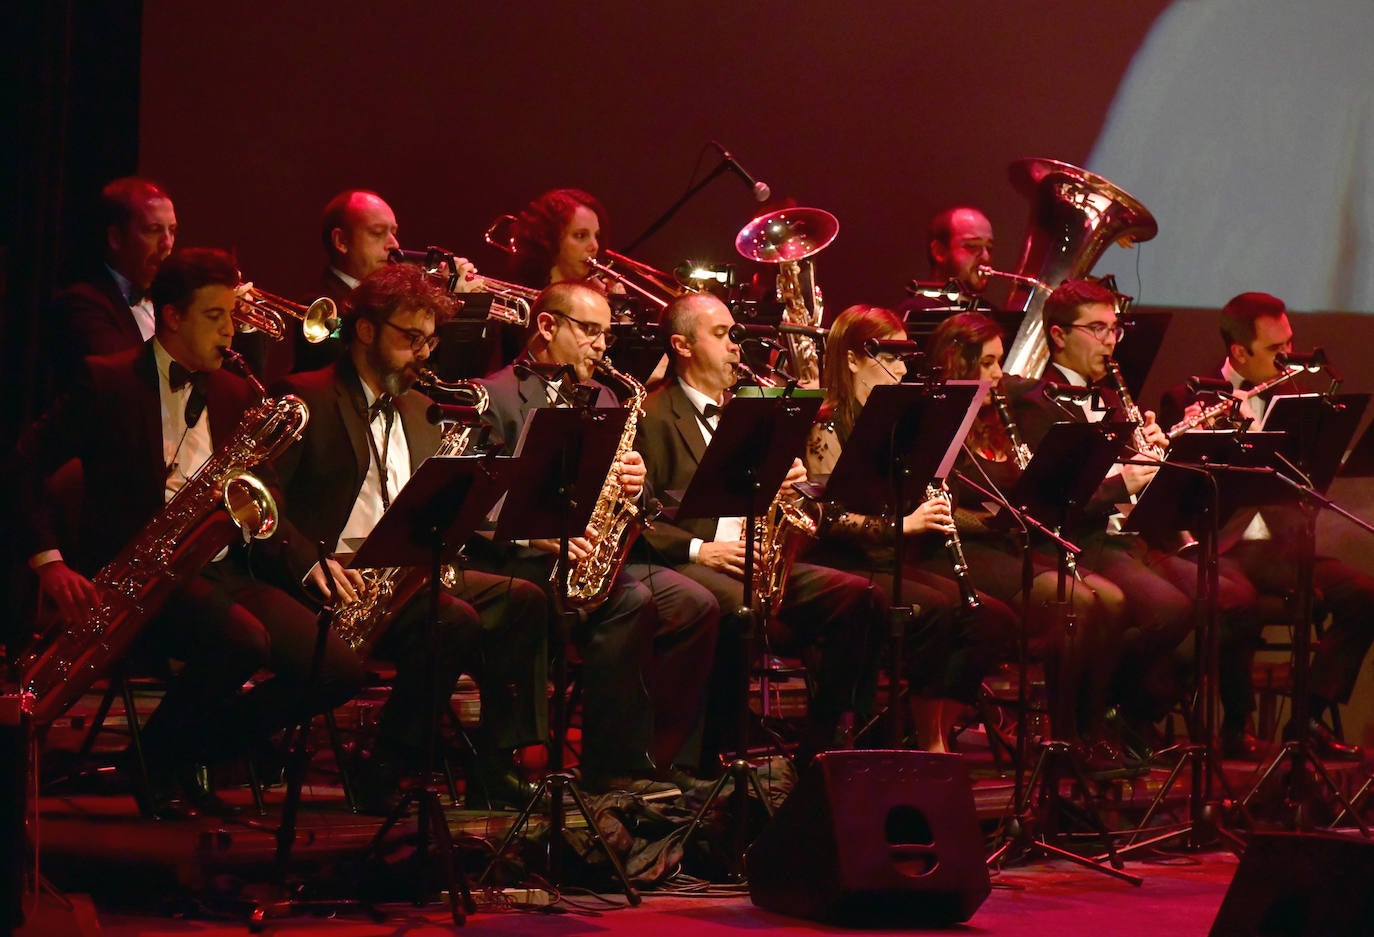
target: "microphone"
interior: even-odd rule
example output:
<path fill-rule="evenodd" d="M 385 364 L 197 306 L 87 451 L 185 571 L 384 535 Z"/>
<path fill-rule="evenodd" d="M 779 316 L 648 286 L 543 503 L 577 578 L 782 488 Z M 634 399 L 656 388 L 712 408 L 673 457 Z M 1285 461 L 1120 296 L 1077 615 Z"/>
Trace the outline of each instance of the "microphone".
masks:
<path fill-rule="evenodd" d="M 1190 394 L 1212 393 L 1230 395 L 1234 395 L 1235 389 L 1229 380 L 1196 376 L 1191 376 L 1186 383 L 1187 389 Z"/>
<path fill-rule="evenodd" d="M 1079 402 L 1092 399 L 1098 392 L 1094 387 L 1081 387 L 1063 383 L 1047 382 L 1044 389 L 1045 395 L 1053 400 L 1071 400 Z"/>
<path fill-rule="evenodd" d="M 720 142 L 712 140 L 710 144 L 720 152 L 726 165 L 752 189 L 755 200 L 761 203 L 768 201 L 771 196 L 771 189 L 766 183 L 756 180 L 735 158 Z"/>
<path fill-rule="evenodd" d="M 410 263 L 420 265 L 426 265 L 430 258 L 430 252 L 397 248 L 388 251 L 388 259 L 390 263 L 395 264 Z"/>
<path fill-rule="evenodd" d="M 772 346 L 780 330 L 778 327 L 768 325 L 737 323 L 729 328 L 728 336 L 731 341 L 738 344 L 751 340 Z"/>
<path fill-rule="evenodd" d="M 800 325 L 785 323 L 780 323 L 777 327 L 777 332 L 785 335 L 789 334 L 806 336 L 813 339 L 822 340 L 828 336 L 828 329 L 824 327 Z"/>
<path fill-rule="evenodd" d="M 922 352 L 917 342 L 906 340 L 886 340 L 870 339 L 864 342 L 864 351 L 871 357 L 876 357 L 883 352 L 905 358 L 921 356 Z"/>
<path fill-rule="evenodd" d="M 1310 353 L 1280 352 L 1275 355 L 1274 360 L 1275 367 L 1281 370 L 1285 369 L 1302 368 L 1310 372 L 1314 373 L 1326 366 L 1327 362 L 1326 354 L 1323 348 L 1318 346 Z"/>
<path fill-rule="evenodd" d="M 531 376 L 535 377 L 547 390 L 551 390 L 564 406 L 577 407 L 577 402 L 563 389 L 564 379 L 575 378 L 575 373 L 571 365 L 560 365 L 528 361 L 514 363 L 514 372 L 516 377 L 521 380 Z"/>

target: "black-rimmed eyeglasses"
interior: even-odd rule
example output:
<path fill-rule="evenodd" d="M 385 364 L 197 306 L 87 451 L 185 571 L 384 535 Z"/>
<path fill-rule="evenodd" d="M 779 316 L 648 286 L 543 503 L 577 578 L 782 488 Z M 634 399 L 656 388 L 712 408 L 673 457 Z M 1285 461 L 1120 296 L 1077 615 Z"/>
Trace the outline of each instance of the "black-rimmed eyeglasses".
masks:
<path fill-rule="evenodd" d="M 1101 342 L 1105 343 L 1109 336 L 1120 342 L 1125 334 L 1125 328 L 1122 324 L 1111 325 L 1101 322 L 1094 322 L 1090 323 L 1076 323 L 1070 324 L 1070 328 L 1082 329 L 1092 334 L 1094 338 Z"/>
<path fill-rule="evenodd" d="M 394 328 L 408 339 L 412 351 L 418 353 L 423 347 L 432 353 L 440 343 L 440 338 L 434 334 L 427 335 L 422 331 L 415 329 L 406 329 L 388 320 L 384 320 L 382 324 Z"/>
<path fill-rule="evenodd" d="M 581 320 L 559 311 L 549 310 L 552 315 L 567 320 L 575 325 L 588 342 L 594 343 L 599 338 L 604 339 L 607 349 L 615 343 L 616 336 L 609 328 L 598 323 Z"/>

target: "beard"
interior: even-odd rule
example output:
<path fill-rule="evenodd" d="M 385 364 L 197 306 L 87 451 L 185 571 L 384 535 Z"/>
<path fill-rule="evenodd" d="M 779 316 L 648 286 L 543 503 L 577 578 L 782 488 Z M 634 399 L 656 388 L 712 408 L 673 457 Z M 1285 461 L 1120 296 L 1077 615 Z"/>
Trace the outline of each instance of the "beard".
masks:
<path fill-rule="evenodd" d="M 387 393 L 394 397 L 403 396 L 414 384 L 418 375 L 409 365 L 396 366 L 386 361 L 377 345 L 367 346 L 368 362 L 374 373 L 378 376 L 379 382 Z"/>

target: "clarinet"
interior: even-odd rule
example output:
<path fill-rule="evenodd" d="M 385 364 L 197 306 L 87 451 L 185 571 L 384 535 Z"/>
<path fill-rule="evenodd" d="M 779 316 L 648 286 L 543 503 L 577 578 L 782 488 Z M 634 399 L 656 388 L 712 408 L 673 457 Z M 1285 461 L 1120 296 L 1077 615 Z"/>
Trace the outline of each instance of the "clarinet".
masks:
<path fill-rule="evenodd" d="M 1018 469 L 1024 471 L 1031 461 L 1032 454 L 1027 444 L 1021 439 L 1018 428 L 1011 415 L 1007 399 L 995 385 L 991 390 L 991 401 L 997 415 L 1003 424 L 1011 447 L 1011 455 Z"/>
<path fill-rule="evenodd" d="M 964 609 L 970 613 L 979 609 L 981 605 L 969 576 L 969 567 L 963 552 L 961 541 L 956 528 L 948 533 L 944 542 L 944 547 L 952 567 L 953 575 L 959 589 Z M 952 505 L 948 492 L 941 487 L 930 484 L 925 489 L 926 500 L 939 498 Z"/>

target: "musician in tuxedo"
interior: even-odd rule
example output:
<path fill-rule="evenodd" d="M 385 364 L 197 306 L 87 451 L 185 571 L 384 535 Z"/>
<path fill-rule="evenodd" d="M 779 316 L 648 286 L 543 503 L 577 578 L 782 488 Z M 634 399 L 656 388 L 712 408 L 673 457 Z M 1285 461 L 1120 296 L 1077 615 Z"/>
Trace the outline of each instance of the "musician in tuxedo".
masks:
<path fill-rule="evenodd" d="M 1317 556 L 1313 570 L 1313 584 L 1321 595 L 1316 606 L 1331 613 L 1331 624 L 1318 643 L 1311 664 L 1308 707 L 1311 718 L 1311 736 L 1320 755 L 1340 759 L 1360 759 L 1362 750 L 1339 740 L 1321 720 L 1328 708 L 1349 700 L 1364 659 L 1374 639 L 1374 579 L 1334 557 Z M 1232 298 L 1222 310 L 1219 326 L 1226 357 L 1215 376 L 1246 396 L 1235 412 L 1240 421 L 1262 419 L 1272 394 L 1249 395 L 1250 389 L 1280 374 L 1274 356 L 1292 351 L 1293 330 L 1283 301 L 1269 294 L 1249 291 Z M 1304 520 L 1299 510 L 1287 505 L 1267 505 L 1257 510 L 1239 512 L 1221 532 L 1219 547 L 1226 562 L 1238 564 L 1260 593 L 1286 597 L 1296 585 L 1298 560 L 1306 538 Z M 1202 405 L 1183 383 L 1164 392 L 1159 413 L 1163 425 L 1175 426 L 1198 411 Z M 1223 659 L 1223 681 L 1244 679 L 1247 688 L 1254 643 L 1246 656 L 1229 663 Z M 1286 738 L 1296 735 L 1295 725 L 1285 726 Z M 1273 390 L 1278 394 L 1291 384 L 1286 382 Z"/>
<path fill-rule="evenodd" d="M 307 304 L 322 297 L 333 299 L 342 314 L 353 291 L 364 278 L 389 263 L 391 251 L 400 249 L 398 222 L 392 207 L 374 191 L 348 188 L 331 198 L 324 208 L 321 223 L 321 241 L 326 257 L 326 264 L 313 284 L 302 292 L 301 301 Z M 343 344 L 338 334 L 317 343 L 309 343 L 297 327 L 287 348 L 292 353 L 281 372 L 315 370 L 333 362 L 342 354 Z M 463 258 L 458 258 L 458 292 L 479 289 L 482 283 L 475 276 L 475 266 Z"/>
<path fill-rule="evenodd" d="M 55 295 L 48 317 L 46 339 L 54 394 L 65 388 L 86 356 L 110 354 L 143 345 L 154 333 L 155 310 L 148 293 L 159 266 L 174 248 L 178 224 L 172 200 L 159 184 L 139 177 L 125 177 L 111 181 L 102 189 L 99 202 L 103 261 L 80 280 Z"/>
<path fill-rule="evenodd" d="M 238 274 L 232 259 L 220 250 L 186 249 L 167 256 L 149 286 L 158 321 L 151 341 L 112 355 L 86 358 L 70 390 L 21 439 L 18 454 L 23 539 L 43 597 L 53 603 L 64 621 L 76 621 L 101 598 L 90 578 L 122 549 L 207 460 L 235 434 L 244 411 L 258 402 L 249 383 L 222 368 L 222 354 L 235 333 L 232 318 Z M 315 615 L 282 591 L 250 576 L 247 553 L 263 546 L 239 542 L 217 556 L 200 572 L 176 586 L 137 639 L 134 653 L 145 658 L 175 658 L 184 662 L 141 734 L 149 782 L 137 791 L 140 809 L 151 817 L 174 818 L 198 811 L 224 812 L 224 804 L 198 784 L 193 768 L 198 763 L 241 752 L 297 717 L 316 632 Z M 359 691 L 364 675 L 346 647 L 328 647 L 322 672 L 305 704 L 312 713 L 337 706 Z M 59 506 L 45 482 L 72 458 L 85 466 L 78 522 L 68 539 L 60 539 Z M 262 667 L 276 674 L 240 695 L 243 683 Z M 270 465 L 253 470 L 271 483 Z"/>
<path fill-rule="evenodd" d="M 343 325 L 344 357 L 323 369 L 291 375 L 279 384 L 280 392 L 298 395 L 311 409 L 311 420 L 302 438 L 279 458 L 278 467 L 287 505 L 280 549 L 273 558 L 272 571 L 316 603 L 327 596 L 329 574 L 344 601 L 356 602 L 362 575 L 341 562 L 372 530 L 397 493 L 440 444 L 440 430 L 425 418 L 431 400 L 412 387 L 437 343 L 434 330 L 451 308 L 449 297 L 420 268 L 407 265 L 383 265 L 360 282 Z M 378 737 L 362 774 L 362 798 L 370 809 L 386 811 L 400 777 L 427 768 L 432 720 L 446 707 L 455 681 L 465 670 L 479 682 L 483 724 L 470 735 L 476 759 L 468 778 L 468 803 L 521 805 L 532 789 L 513 775 L 512 752 L 519 746 L 542 743 L 546 732 L 544 639 L 548 607 L 538 587 L 516 578 L 461 568 L 457 587 L 440 598 L 440 621 L 430 628 L 428 593 L 422 590 L 401 608 L 374 645 L 377 656 L 396 663 L 396 676 L 379 721 Z M 319 564 L 317 543 L 330 553 L 323 569 Z"/>
<path fill-rule="evenodd" d="M 1183 691 L 1175 678 L 1174 650 L 1190 633 L 1194 621 L 1192 595 L 1197 578 L 1196 564 L 1177 556 L 1156 556 L 1152 564 L 1147 546 L 1139 536 L 1122 531 L 1120 513 L 1125 512 L 1159 470 L 1158 464 L 1115 464 L 1070 526 L 1066 534 L 1084 549 L 1078 564 L 1107 578 L 1125 594 L 1127 612 L 1123 662 L 1117 676 L 1115 693 L 1130 722 L 1140 725 L 1156 720 Z M 1116 389 L 1105 385 L 1109 363 L 1124 332 L 1118 321 L 1115 294 L 1092 280 L 1069 280 L 1048 296 L 1042 310 L 1043 329 L 1050 349 L 1050 363 L 1042 380 L 1008 389 L 1014 416 L 1026 443 L 1035 450 L 1054 422 L 1097 422 L 1122 405 Z M 1237 568 L 1223 568 L 1218 599 L 1226 648 L 1239 647 L 1252 638 L 1253 588 Z M 1165 448 L 1169 440 L 1150 411 L 1144 411 L 1141 435 L 1150 445 Z M 1249 709 L 1249 696 L 1242 687 L 1222 696 L 1232 710 Z M 1061 385 L 1095 390 L 1092 396 L 1060 400 L 1055 391 Z"/>
<path fill-rule="evenodd" d="M 774 615 L 788 633 L 780 636 L 787 644 L 812 650 L 817 658 L 815 689 L 801 746 L 802 759 L 842 742 L 843 722 L 851 713 L 861 719 L 870 712 L 887 603 L 886 592 L 858 575 L 799 561 L 792 566 L 781 605 Z M 669 379 L 648 397 L 639 437 L 652 489 L 663 497 L 685 490 L 696 473 L 735 381 L 740 348 L 727 334 L 734 321 L 729 309 L 710 293 L 690 293 L 676 299 L 665 309 L 662 324 L 671 362 Z M 745 741 L 730 738 L 743 699 L 739 689 L 746 679 L 749 616 L 738 611 L 747 608 L 743 579 L 744 548 L 740 518 L 658 519 L 640 540 L 646 556 L 705 586 L 715 595 L 722 611 L 721 639 L 712 682 L 708 720 L 723 747 Z M 784 484 L 785 490 L 806 479 L 805 467 L 796 458 Z"/>
<path fill-rule="evenodd" d="M 605 602 L 589 614 L 580 614 L 571 639 L 582 659 L 583 779 L 591 789 L 627 787 L 642 791 L 655 782 L 691 786 L 691 775 L 702 771 L 701 737 L 705 689 L 714 653 L 720 610 L 711 592 L 657 563 L 630 562 L 620 571 Z M 487 414 L 496 445 L 512 449 L 531 410 L 572 404 L 577 395 L 590 391 L 594 407 L 620 406 L 611 388 L 595 379 L 596 367 L 612 341 L 610 305 L 600 291 L 576 282 L 559 282 L 546 287 L 533 305 L 525 350 L 516 361 L 483 380 L 491 398 Z M 547 584 L 559 546 L 552 540 L 517 544 L 492 544 L 489 561 Z M 626 497 L 643 501 L 644 462 L 633 448 L 612 466 Z M 585 555 L 598 532 L 589 529 L 584 537 L 572 537 L 568 548 L 574 561 Z"/>
<path fill-rule="evenodd" d="M 988 309 L 980 299 L 990 280 L 982 268 L 991 266 L 994 237 L 991 222 L 981 210 L 973 206 L 957 205 L 942 210 L 931 217 L 928 223 L 926 248 L 930 274 L 923 283 L 946 291 L 934 296 L 914 295 L 903 301 L 895 310 L 904 321 L 911 313 L 953 311 L 952 306 Z M 957 291 L 952 301 L 947 294 L 950 290 Z"/>

